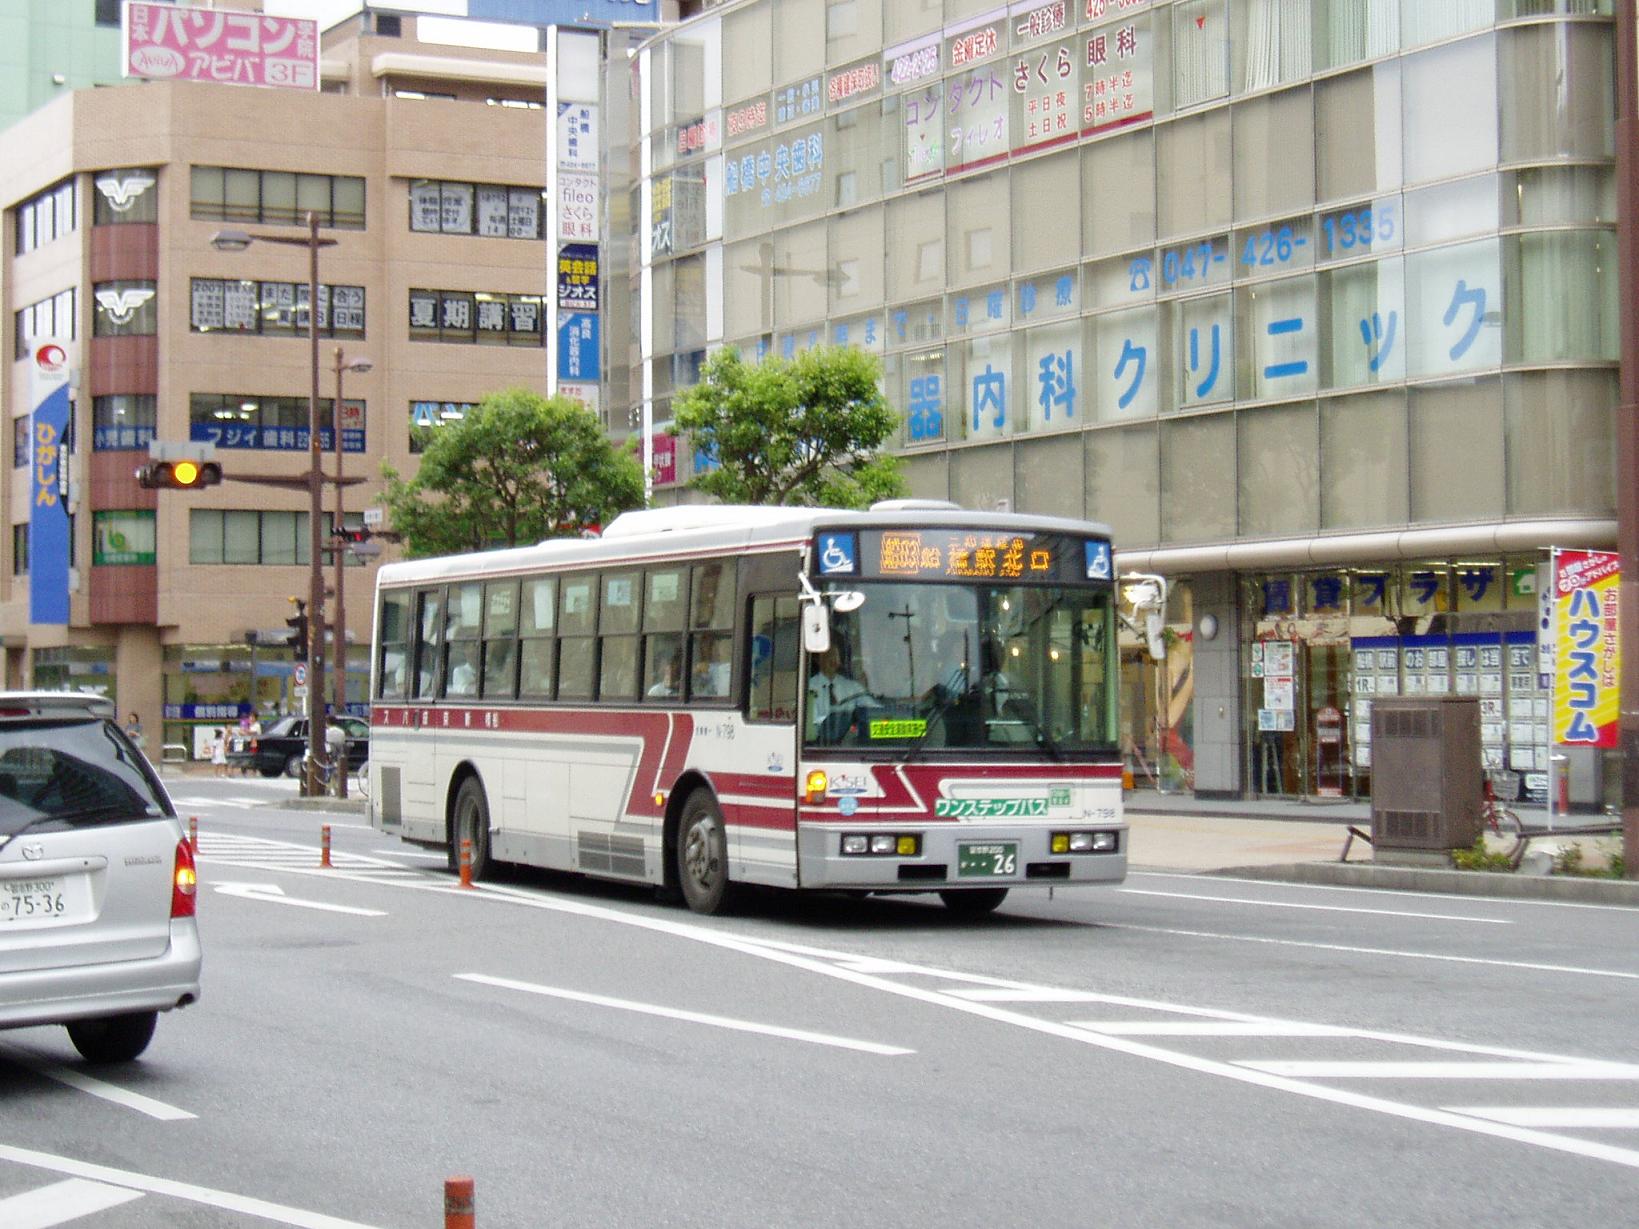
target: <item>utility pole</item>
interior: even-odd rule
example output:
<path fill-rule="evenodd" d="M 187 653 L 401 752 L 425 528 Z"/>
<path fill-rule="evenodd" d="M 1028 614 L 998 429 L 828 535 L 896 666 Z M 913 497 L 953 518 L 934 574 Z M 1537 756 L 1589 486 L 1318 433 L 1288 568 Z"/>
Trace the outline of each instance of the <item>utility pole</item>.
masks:
<path fill-rule="evenodd" d="M 1616 131 L 1620 361 L 1620 401 L 1616 416 L 1617 458 L 1618 541 L 1621 563 L 1619 626 L 1620 669 L 1619 730 L 1622 798 L 1622 846 L 1626 877 L 1639 879 L 1639 296 L 1639 135 L 1639 2 L 1619 0 L 1616 6 Z"/>

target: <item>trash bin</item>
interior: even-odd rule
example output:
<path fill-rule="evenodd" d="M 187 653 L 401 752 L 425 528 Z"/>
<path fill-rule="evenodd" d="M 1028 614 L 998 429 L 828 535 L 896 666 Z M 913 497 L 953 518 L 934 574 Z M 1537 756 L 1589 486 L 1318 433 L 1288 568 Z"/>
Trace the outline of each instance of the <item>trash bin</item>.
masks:
<path fill-rule="evenodd" d="M 1372 842 L 1374 850 L 1444 851 L 1473 845 L 1482 827 L 1482 771 L 1480 709 L 1477 697 L 1378 697 L 1372 703 Z"/>

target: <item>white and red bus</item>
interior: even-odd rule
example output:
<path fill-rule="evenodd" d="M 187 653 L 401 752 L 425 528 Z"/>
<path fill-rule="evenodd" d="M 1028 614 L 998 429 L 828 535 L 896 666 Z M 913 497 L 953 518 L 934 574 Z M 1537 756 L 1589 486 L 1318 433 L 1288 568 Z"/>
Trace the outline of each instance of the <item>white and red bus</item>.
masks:
<path fill-rule="evenodd" d="M 972 512 L 934 501 L 889 501 L 864 512 L 806 508 L 692 506 L 625 513 L 598 538 L 385 565 L 379 571 L 374 628 L 369 806 L 372 826 L 429 847 L 469 848 L 477 878 L 501 860 L 674 889 L 698 912 L 717 912 L 738 884 L 869 893 L 937 892 L 956 911 L 988 912 L 1013 888 L 1123 880 L 1128 856 L 1117 723 L 1117 596 L 1108 528 L 1069 519 Z"/>

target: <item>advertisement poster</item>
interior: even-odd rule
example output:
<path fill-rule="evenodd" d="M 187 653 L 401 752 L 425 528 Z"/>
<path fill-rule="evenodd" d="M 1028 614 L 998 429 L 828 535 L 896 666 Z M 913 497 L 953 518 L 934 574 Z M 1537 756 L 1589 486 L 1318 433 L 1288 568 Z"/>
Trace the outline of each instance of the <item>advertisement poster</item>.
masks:
<path fill-rule="evenodd" d="M 30 622 L 36 624 L 67 625 L 69 618 L 69 545 L 70 521 L 64 498 L 66 466 L 63 451 L 68 431 L 70 410 L 68 355 L 63 347 L 52 340 L 37 341 L 30 368 L 29 394 L 31 407 L 29 463 L 30 476 L 29 567 Z"/>
<path fill-rule="evenodd" d="M 248 12 L 231 12 L 133 0 L 125 6 L 122 65 L 124 76 L 313 90 L 319 89 L 319 35 L 316 21 Z"/>
<path fill-rule="evenodd" d="M 1620 653 L 1618 625 L 1620 558 L 1615 552 L 1554 550 L 1551 564 L 1555 652 L 1553 700 L 1553 744 L 1565 746 L 1612 748 L 1618 746 Z"/>

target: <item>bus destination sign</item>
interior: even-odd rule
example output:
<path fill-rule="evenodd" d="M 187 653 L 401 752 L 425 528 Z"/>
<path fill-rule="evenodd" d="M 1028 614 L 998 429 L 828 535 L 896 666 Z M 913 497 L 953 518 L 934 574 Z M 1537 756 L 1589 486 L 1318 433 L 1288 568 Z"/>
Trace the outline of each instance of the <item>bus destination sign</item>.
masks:
<path fill-rule="evenodd" d="M 820 574 L 851 573 L 861 578 L 1060 583 L 1111 579 L 1110 545 L 1107 540 L 1072 538 L 1057 534 L 1037 534 L 965 528 L 862 530 L 856 552 L 851 541 L 840 544 L 850 566 L 827 570 L 821 558 Z M 821 536 L 825 539 L 852 538 L 853 534 Z"/>

